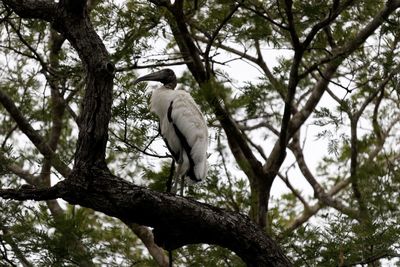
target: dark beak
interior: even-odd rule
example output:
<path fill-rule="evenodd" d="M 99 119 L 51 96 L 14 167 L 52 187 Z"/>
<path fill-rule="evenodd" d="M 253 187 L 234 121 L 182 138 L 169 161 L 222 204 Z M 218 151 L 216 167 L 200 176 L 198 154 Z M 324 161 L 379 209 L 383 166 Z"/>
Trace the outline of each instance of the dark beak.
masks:
<path fill-rule="evenodd" d="M 162 70 L 160 71 L 159 71 L 145 75 L 140 77 L 134 81 L 134 84 L 136 84 L 143 81 L 155 81 L 162 82 L 166 79 L 166 75 L 164 71 Z"/>

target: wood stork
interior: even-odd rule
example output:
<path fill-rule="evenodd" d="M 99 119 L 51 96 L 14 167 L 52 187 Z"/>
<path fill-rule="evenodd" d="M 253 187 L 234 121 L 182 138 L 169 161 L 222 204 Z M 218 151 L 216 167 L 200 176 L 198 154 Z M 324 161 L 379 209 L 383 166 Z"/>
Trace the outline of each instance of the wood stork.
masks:
<path fill-rule="evenodd" d="M 177 84 L 176 74 L 170 69 L 165 69 L 140 77 L 133 83 L 135 84 L 144 81 L 158 81 L 164 85 L 153 91 L 150 101 L 150 111 L 154 112 L 159 118 L 161 134 L 165 142 L 177 165 L 174 182 L 174 191 L 176 191 L 178 180 L 185 176 L 190 183 L 199 182 L 206 177 L 207 171 L 207 163 L 208 129 L 204 117 L 199 108 L 189 93 L 182 90 L 174 90 Z"/>

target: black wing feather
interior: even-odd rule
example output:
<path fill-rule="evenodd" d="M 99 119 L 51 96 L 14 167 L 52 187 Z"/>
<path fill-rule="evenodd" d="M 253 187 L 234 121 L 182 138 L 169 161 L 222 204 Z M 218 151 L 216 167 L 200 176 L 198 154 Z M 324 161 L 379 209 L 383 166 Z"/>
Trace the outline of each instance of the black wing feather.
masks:
<path fill-rule="evenodd" d="M 189 169 L 186 174 L 190 179 L 195 181 L 196 182 L 202 181 L 196 177 L 194 171 L 194 162 L 191 156 L 191 147 L 188 143 L 186 138 L 185 137 L 173 121 L 172 116 L 173 105 L 173 101 L 172 100 L 168 109 L 167 116 L 169 122 L 172 123 L 176 134 L 188 157 L 189 161 Z M 172 150 L 169 147 L 170 151 Z M 168 148 L 168 143 L 167 146 Z"/>

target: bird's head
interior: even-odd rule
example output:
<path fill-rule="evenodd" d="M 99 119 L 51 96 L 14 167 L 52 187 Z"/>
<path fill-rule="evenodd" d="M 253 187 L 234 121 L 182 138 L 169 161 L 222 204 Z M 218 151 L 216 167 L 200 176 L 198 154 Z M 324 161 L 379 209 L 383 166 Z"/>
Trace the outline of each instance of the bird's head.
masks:
<path fill-rule="evenodd" d="M 170 69 L 164 69 L 159 71 L 145 75 L 140 77 L 134 81 L 134 84 L 136 84 L 143 81 L 156 81 L 161 82 L 164 86 L 165 87 L 169 89 L 173 89 L 177 86 L 177 81 L 175 73 Z"/>

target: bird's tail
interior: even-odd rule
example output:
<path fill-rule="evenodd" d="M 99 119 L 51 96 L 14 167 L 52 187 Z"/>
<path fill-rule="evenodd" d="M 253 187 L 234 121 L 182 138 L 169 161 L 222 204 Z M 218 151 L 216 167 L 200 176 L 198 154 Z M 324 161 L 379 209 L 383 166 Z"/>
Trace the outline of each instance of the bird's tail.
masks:
<path fill-rule="evenodd" d="M 187 171 L 185 179 L 188 184 L 193 184 L 201 182 L 205 177 L 207 173 L 208 166 L 207 161 L 197 162 L 194 166 L 190 166 L 189 170 Z"/>
<path fill-rule="evenodd" d="M 196 162 L 188 158 L 186 153 L 183 153 L 183 161 L 181 167 L 182 175 L 185 175 L 185 179 L 188 184 L 194 184 L 202 181 L 205 177 L 207 173 L 208 166 L 207 164 L 207 160 L 204 160 L 200 162 Z"/>

